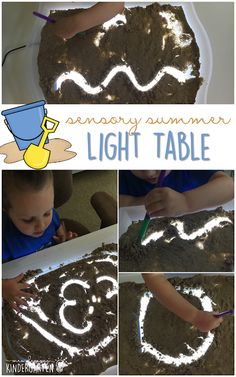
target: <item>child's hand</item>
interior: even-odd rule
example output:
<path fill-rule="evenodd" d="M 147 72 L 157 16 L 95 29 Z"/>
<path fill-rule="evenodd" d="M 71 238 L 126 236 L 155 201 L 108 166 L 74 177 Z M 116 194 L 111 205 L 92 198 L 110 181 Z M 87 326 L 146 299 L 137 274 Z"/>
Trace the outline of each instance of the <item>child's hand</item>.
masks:
<path fill-rule="evenodd" d="M 30 285 L 26 283 L 22 283 L 21 281 L 24 276 L 23 272 L 21 274 L 14 278 L 10 279 L 3 279 L 2 282 L 2 291 L 3 299 L 8 302 L 11 307 L 16 310 L 19 311 L 19 306 L 22 305 L 27 306 L 27 301 L 23 298 L 35 297 L 35 295 L 31 293 L 23 291 L 23 289 L 27 289 L 31 287 Z"/>
<path fill-rule="evenodd" d="M 145 204 L 146 210 L 150 217 L 163 216 L 173 216 L 173 217 L 182 215 L 188 212 L 188 206 L 187 201 L 184 195 L 166 187 L 167 188 L 156 188 L 150 191 L 146 196 L 145 200 Z"/>
<path fill-rule="evenodd" d="M 73 16 L 62 17 L 57 19 L 55 23 L 51 25 L 51 29 L 54 34 L 63 39 L 69 39 L 71 38 L 77 33 L 75 25 L 77 24 L 77 21 L 73 18 L 76 18 L 72 15 Z"/>
<path fill-rule="evenodd" d="M 78 234 L 74 232 L 70 231 L 67 231 L 65 227 L 64 223 L 63 221 L 57 231 L 56 235 L 53 237 L 56 243 L 58 243 L 58 244 L 66 241 L 71 240 L 79 236 L 78 235 Z"/>
<path fill-rule="evenodd" d="M 222 317 L 216 317 L 213 315 L 217 313 L 203 311 L 199 310 L 197 313 L 195 318 L 193 322 L 192 323 L 197 327 L 199 331 L 203 332 L 207 332 L 212 330 L 218 327 L 222 323 L 223 319 Z"/>

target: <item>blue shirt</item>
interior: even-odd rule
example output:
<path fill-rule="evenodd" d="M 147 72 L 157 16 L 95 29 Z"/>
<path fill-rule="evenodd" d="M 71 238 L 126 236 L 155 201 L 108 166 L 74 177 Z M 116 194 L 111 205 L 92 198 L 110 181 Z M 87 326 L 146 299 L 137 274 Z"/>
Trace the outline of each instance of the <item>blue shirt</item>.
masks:
<path fill-rule="evenodd" d="M 164 179 L 162 183 L 162 187 L 168 187 L 180 193 L 188 191 L 201 186 L 207 183 L 213 174 L 214 174 L 218 171 L 212 170 L 172 170 Z M 142 179 L 137 177 L 129 170 L 124 170 L 119 172 L 119 195 L 128 195 L 136 197 L 145 195 L 157 186 Z"/>
<path fill-rule="evenodd" d="M 51 223 L 48 227 L 44 232 L 42 236 L 38 237 L 34 237 L 26 235 L 20 232 L 15 226 L 7 214 L 3 210 L 2 219 L 3 217 L 2 246 L 2 261 L 5 262 L 25 256 L 45 248 L 55 245 L 56 243 L 53 238 L 56 232 L 60 225 L 60 220 L 57 212 L 53 208 L 53 214 Z"/>

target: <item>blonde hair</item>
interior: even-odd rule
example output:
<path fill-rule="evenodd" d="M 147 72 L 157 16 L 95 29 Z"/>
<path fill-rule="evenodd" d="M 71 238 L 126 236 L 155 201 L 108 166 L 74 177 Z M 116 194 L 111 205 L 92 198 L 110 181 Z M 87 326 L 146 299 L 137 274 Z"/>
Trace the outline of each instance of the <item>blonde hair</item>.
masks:
<path fill-rule="evenodd" d="M 39 191 L 51 182 L 53 185 L 53 174 L 51 170 L 45 170 L 41 171 L 33 170 L 2 170 L 2 208 L 7 211 L 11 206 L 9 198 L 11 192 L 16 191 L 26 191 L 27 189 L 31 189 L 34 191 Z"/>

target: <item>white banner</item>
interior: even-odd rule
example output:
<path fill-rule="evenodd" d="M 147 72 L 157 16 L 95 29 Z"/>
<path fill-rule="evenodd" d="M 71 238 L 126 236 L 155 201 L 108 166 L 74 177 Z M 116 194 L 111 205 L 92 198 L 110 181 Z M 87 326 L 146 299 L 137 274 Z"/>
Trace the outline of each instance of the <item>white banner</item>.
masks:
<path fill-rule="evenodd" d="M 42 118 L 41 110 L 50 118 L 59 122 L 58 126 L 54 132 L 48 134 L 48 138 L 42 146 L 33 148 L 30 157 L 40 154 L 40 150 L 50 150 L 50 157 L 45 167 L 53 169 L 155 169 L 159 167 L 175 169 L 208 169 L 233 168 L 233 157 L 236 121 L 232 105 L 224 106 L 206 105 L 183 106 L 159 105 L 92 105 L 45 105 L 41 103 L 34 105 L 29 105 L 22 107 L 12 105 L 2 106 L 3 114 L 1 120 L 0 162 L 3 169 L 19 169 L 36 168 L 25 160 L 24 154 L 30 144 L 34 142 L 34 137 L 39 136 L 37 144 L 42 140 L 44 133 L 41 128 Z M 51 122 L 47 121 L 45 125 L 47 129 L 51 126 Z M 28 117 L 29 106 L 33 117 Z M 23 141 L 23 149 L 18 148 Z M 24 139 L 27 140 L 27 148 L 25 144 Z"/>

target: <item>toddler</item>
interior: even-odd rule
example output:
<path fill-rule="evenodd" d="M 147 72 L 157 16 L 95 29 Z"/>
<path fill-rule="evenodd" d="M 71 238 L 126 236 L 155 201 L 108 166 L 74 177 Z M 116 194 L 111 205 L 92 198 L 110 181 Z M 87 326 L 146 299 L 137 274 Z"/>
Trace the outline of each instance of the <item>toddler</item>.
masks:
<path fill-rule="evenodd" d="M 208 170 L 173 170 L 165 171 L 165 176 L 160 187 L 156 187 L 156 183 L 160 174 L 160 170 L 135 170 L 127 171 L 120 171 L 119 178 L 119 195 L 120 207 L 136 205 L 145 205 L 146 210 L 150 217 L 163 216 L 180 216 L 184 214 L 197 212 L 204 209 L 221 205 L 233 199 L 234 195 L 234 187 L 233 180 L 226 174 L 222 171 Z"/>
<path fill-rule="evenodd" d="M 3 208 L 2 247 L 2 257 L 3 263 L 20 257 L 25 256 L 40 250 L 65 241 L 77 237 L 77 234 L 66 230 L 54 208 L 54 197 L 53 176 L 52 171 L 3 171 L 2 177 L 3 199 L 2 204 Z M 3 298 L 10 303 L 13 309 L 26 302 L 21 297 L 28 297 L 32 295 L 21 290 L 30 287 L 26 284 L 21 283 L 24 274 L 21 274 L 15 278 L 3 280 Z"/>

